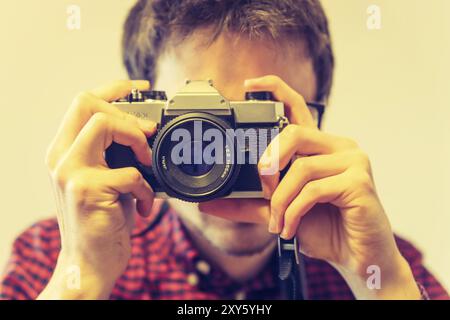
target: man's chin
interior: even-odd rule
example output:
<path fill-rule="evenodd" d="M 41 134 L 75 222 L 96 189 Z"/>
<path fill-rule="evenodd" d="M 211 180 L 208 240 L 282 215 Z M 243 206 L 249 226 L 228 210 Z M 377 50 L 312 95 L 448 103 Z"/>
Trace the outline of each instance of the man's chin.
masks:
<path fill-rule="evenodd" d="M 171 205 L 176 210 L 186 226 L 198 237 L 202 238 L 213 247 L 218 250 L 229 255 L 236 256 L 250 256 L 258 254 L 269 248 L 275 242 L 275 236 L 269 233 L 265 225 L 250 223 L 236 222 L 208 214 L 201 212 L 198 207 L 198 204 L 181 202 L 175 199 L 169 199 Z"/>

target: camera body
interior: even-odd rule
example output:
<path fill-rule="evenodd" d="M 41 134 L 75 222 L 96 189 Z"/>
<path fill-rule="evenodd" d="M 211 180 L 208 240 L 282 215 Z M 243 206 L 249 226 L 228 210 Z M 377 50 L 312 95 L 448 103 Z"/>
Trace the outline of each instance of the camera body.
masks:
<path fill-rule="evenodd" d="M 274 100 L 270 92 L 247 92 L 245 101 L 228 101 L 215 89 L 211 81 L 188 81 L 185 86 L 168 101 L 164 91 L 141 91 L 133 90 L 129 96 L 113 103 L 114 107 L 139 118 L 154 121 L 157 125 L 157 134 L 147 139 L 152 151 L 152 167 L 146 167 L 137 161 L 132 150 L 128 147 L 114 143 L 105 151 L 105 158 L 109 168 L 136 167 L 150 185 L 158 198 L 174 197 L 191 202 L 201 202 L 219 198 L 263 198 L 257 166 L 258 160 L 271 141 L 288 123 L 284 113 L 283 103 Z"/>

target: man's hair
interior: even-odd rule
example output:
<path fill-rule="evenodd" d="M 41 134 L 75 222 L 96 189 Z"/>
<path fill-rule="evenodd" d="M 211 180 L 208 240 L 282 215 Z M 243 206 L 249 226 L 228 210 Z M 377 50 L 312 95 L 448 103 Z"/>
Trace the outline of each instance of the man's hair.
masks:
<path fill-rule="evenodd" d="M 303 39 L 306 43 L 309 55 L 312 59 L 317 80 L 317 100 L 324 100 L 328 98 L 331 89 L 334 65 L 334 60 L 327 18 L 319 0 L 165 0 L 139 0 L 131 10 L 125 24 L 123 39 L 123 59 L 128 72 L 131 79 L 146 79 L 153 83 L 156 77 L 156 65 L 159 57 L 170 39 L 184 39 L 198 29 L 204 27 L 211 27 L 213 31 L 211 37 L 211 43 L 224 31 L 246 35 L 251 39 L 268 38 L 275 41 Z"/>

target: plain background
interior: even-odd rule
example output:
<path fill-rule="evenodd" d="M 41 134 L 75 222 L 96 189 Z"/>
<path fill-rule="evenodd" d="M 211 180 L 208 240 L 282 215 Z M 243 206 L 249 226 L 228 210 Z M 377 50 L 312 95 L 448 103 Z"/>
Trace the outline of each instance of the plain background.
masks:
<path fill-rule="evenodd" d="M 448 200 L 450 193 L 450 81 L 450 0 L 348 0 L 344 1 L 326 0 L 324 4 L 329 16 L 337 60 L 335 84 L 325 124 L 326 131 L 355 138 L 371 158 L 380 197 L 396 232 L 412 241 L 424 252 L 427 265 L 450 290 L 450 207 Z M 77 92 L 86 90 L 114 79 L 127 78 L 120 57 L 120 40 L 123 22 L 133 0 L 64 1 L 60 0 L 23 1 L 2 1 L 0 13 L 0 38 L 2 42 L 0 59 L 1 116 L 0 135 L 1 156 L 0 175 L 1 212 L 0 217 L 0 267 L 6 262 L 13 239 L 28 226 L 37 220 L 54 215 L 55 208 L 44 162 L 45 152 L 68 105 Z M 366 26 L 368 6 L 372 4 L 379 5 L 382 15 L 382 30 L 370 31 Z M 68 4 L 80 5 L 81 11 L 81 29 L 70 31 L 66 26 Z"/>

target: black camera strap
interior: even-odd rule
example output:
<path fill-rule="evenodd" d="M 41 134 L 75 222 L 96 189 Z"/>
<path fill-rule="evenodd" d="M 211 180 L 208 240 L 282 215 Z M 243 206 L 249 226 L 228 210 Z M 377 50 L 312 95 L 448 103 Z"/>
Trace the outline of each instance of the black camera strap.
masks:
<path fill-rule="evenodd" d="M 299 300 L 306 300 L 307 298 L 306 280 L 304 263 L 300 256 L 300 250 L 296 236 L 290 240 L 285 240 L 278 236 L 278 252 L 279 272 L 278 276 L 279 278 L 283 296 L 282 299 Z"/>

